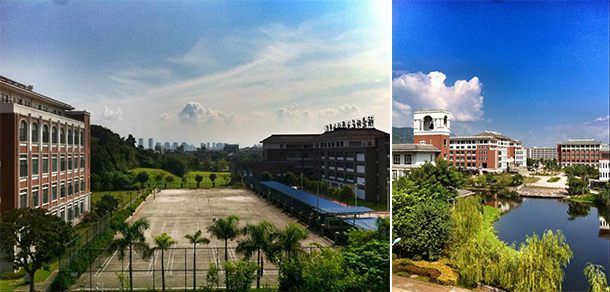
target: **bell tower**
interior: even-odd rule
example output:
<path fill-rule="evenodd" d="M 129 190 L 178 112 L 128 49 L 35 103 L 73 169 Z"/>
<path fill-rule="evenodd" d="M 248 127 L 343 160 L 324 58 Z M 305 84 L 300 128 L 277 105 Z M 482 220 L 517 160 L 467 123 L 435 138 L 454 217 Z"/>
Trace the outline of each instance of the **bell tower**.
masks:
<path fill-rule="evenodd" d="M 448 110 L 442 109 L 435 109 L 431 110 L 418 110 L 414 111 L 414 144 L 423 144 L 432 145 L 442 151 L 436 155 L 448 161 L 450 137 L 450 124 L 451 114 Z"/>

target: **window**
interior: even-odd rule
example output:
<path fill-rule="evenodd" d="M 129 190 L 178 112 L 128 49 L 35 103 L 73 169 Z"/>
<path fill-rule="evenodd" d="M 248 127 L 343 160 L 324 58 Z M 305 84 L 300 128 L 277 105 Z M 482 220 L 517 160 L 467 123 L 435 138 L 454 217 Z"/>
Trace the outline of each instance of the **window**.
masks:
<path fill-rule="evenodd" d="M 393 158 L 393 163 L 396 164 L 400 164 L 400 155 L 394 155 Z"/>
<path fill-rule="evenodd" d="M 20 155 L 19 166 L 20 164 L 20 177 L 27 177 L 28 175 L 28 170 L 27 155 Z"/>
<path fill-rule="evenodd" d="M 68 132 L 68 144 L 71 145 L 73 144 L 73 133 L 71 129 L 69 129 Z"/>
<path fill-rule="evenodd" d="M 85 192 L 85 181 L 83 177 L 81 177 L 81 191 L 84 192 Z"/>
<path fill-rule="evenodd" d="M 19 136 L 19 141 L 26 142 L 27 142 L 27 122 L 24 120 L 23 119 L 20 123 Z"/>
<path fill-rule="evenodd" d="M 75 130 L 74 133 L 75 137 L 74 135 L 74 143 L 75 145 L 79 145 L 79 134 L 78 130 Z"/>
<path fill-rule="evenodd" d="M 20 191 L 19 198 L 19 207 L 22 208 L 27 208 L 28 206 L 27 193 L 27 189 L 24 189 Z"/>
<path fill-rule="evenodd" d="M 79 169 L 79 162 L 78 155 L 75 155 L 74 158 L 74 167 L 75 169 Z"/>
<path fill-rule="evenodd" d="M 52 201 L 56 201 L 58 197 L 57 196 L 57 185 L 55 182 L 52 186 Z"/>
<path fill-rule="evenodd" d="M 52 143 L 56 144 L 57 142 L 57 127 L 53 126 L 52 129 L 52 133 L 51 131 L 52 139 L 51 137 Z"/>
<path fill-rule="evenodd" d="M 38 187 L 34 187 L 33 189 L 32 187 L 32 200 L 33 202 L 32 207 L 38 207 L 39 205 L 40 200 L 39 199 L 39 192 Z"/>
<path fill-rule="evenodd" d="M 69 181 L 68 184 L 68 196 L 72 196 L 73 194 L 73 186 L 71 181 Z"/>
<path fill-rule="evenodd" d="M 48 125 L 44 124 L 42 130 L 42 142 L 44 143 L 48 143 L 49 141 L 49 129 Z"/>
<path fill-rule="evenodd" d="M 61 185 L 60 192 L 60 196 L 61 198 L 65 198 L 66 194 L 65 196 L 66 192 L 65 183 L 62 182 Z"/>
<path fill-rule="evenodd" d="M 85 166 L 85 162 L 84 155 L 81 154 L 80 156 L 81 160 L 80 166 L 82 170 Z"/>
<path fill-rule="evenodd" d="M 61 171 L 65 171 L 66 169 L 66 159 L 64 155 L 62 155 L 61 158 L 61 165 L 60 169 Z"/>
<path fill-rule="evenodd" d="M 68 221 L 72 221 L 73 217 L 73 214 L 72 207 L 69 207 L 67 213 L 68 211 Z"/>
<path fill-rule="evenodd" d="M 84 131 L 81 131 L 80 140 L 81 147 L 82 146 L 84 146 L 85 139 L 83 138 L 85 138 L 84 135 Z"/>
<path fill-rule="evenodd" d="M 44 186 L 43 189 L 42 196 L 43 200 L 43 204 L 48 204 L 49 202 L 49 191 L 48 186 Z"/>
<path fill-rule="evenodd" d="M 60 131 L 60 142 L 61 144 L 65 144 L 66 143 L 66 139 L 65 132 L 64 128 L 61 128 Z"/>
<path fill-rule="evenodd" d="M 38 125 L 36 123 L 32 123 L 31 129 L 32 133 L 32 142 L 39 142 L 38 135 L 39 134 L 38 129 Z"/>
<path fill-rule="evenodd" d="M 57 172 L 58 167 L 57 165 L 58 163 L 57 156 L 55 153 L 52 157 L 52 163 L 51 161 L 52 167 L 52 172 Z"/>
<path fill-rule="evenodd" d="M 447 145 L 447 139 L 444 139 L 443 141 L 443 145 L 446 149 Z"/>
<path fill-rule="evenodd" d="M 69 155 L 68 158 L 68 170 L 71 170 L 72 168 L 73 160 L 71 155 Z"/>
<path fill-rule="evenodd" d="M 80 207 L 81 213 L 84 212 L 84 203 L 82 200 L 80 203 Z"/>
<path fill-rule="evenodd" d="M 412 164 L 412 158 L 410 154 L 406 155 L 405 156 L 405 164 L 409 165 Z"/>
<path fill-rule="evenodd" d="M 77 195 L 79 192 L 79 186 L 78 179 L 75 179 L 74 185 L 74 189 L 75 189 L 74 191 Z"/>
<path fill-rule="evenodd" d="M 48 155 L 44 155 L 43 157 L 42 164 L 42 170 L 43 174 L 47 174 L 49 172 Z"/>
<path fill-rule="evenodd" d="M 39 162 L 38 155 L 32 155 L 32 164 L 31 162 L 32 168 L 32 175 L 38 175 L 39 173 Z"/>
<path fill-rule="evenodd" d="M 79 214 L 79 210 L 80 212 L 79 207 L 79 205 L 77 204 L 76 203 L 74 208 L 75 210 L 75 214 L 73 215 L 78 216 Z"/>

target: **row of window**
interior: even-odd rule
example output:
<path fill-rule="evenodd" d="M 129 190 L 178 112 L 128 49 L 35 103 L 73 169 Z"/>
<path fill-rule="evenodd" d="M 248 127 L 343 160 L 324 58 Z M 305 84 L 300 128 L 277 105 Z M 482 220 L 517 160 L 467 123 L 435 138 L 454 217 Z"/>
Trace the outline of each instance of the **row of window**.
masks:
<path fill-rule="evenodd" d="M 80 215 L 85 211 L 84 201 L 80 201 L 82 202 L 73 203 L 75 204 L 73 206 L 69 206 L 65 209 L 62 208 L 62 209 L 57 215 L 62 219 L 69 222 Z M 67 211 L 67 218 L 65 215 L 66 209 Z M 56 215 L 56 212 L 52 214 Z"/>
<path fill-rule="evenodd" d="M 61 171 L 76 169 L 85 169 L 85 162 L 84 155 L 81 154 L 79 160 L 79 155 L 68 155 L 67 160 L 65 155 L 61 155 L 60 159 L 60 163 L 58 163 L 58 155 L 54 154 L 51 159 L 51 165 L 49 165 L 49 155 L 43 155 L 42 160 L 42 173 L 46 174 L 50 172 L 58 172 L 58 164 Z M 27 154 L 22 154 L 19 158 L 19 171 L 20 177 L 28 177 L 28 163 Z M 31 158 L 31 167 L 32 175 L 38 175 L 40 167 L 40 160 L 38 154 L 34 154 Z"/>
<path fill-rule="evenodd" d="M 476 155 L 476 151 L 449 151 L 449 154 L 452 155 Z M 487 151 L 486 150 L 484 151 L 479 151 L 479 154 L 482 155 L 487 155 Z"/>
<path fill-rule="evenodd" d="M 85 181 L 83 177 L 79 179 L 75 179 L 74 183 L 69 179 L 66 187 L 66 182 L 62 181 L 59 185 L 59 193 L 58 191 L 58 183 L 52 183 L 50 190 L 49 192 L 49 184 L 42 185 L 42 192 L 40 191 L 38 186 L 32 187 L 31 194 L 32 206 L 36 207 L 47 204 L 51 201 L 57 201 L 59 194 L 59 198 L 63 198 L 71 196 L 85 190 Z M 27 189 L 21 189 L 19 196 L 19 208 L 25 208 L 29 207 L 28 202 L 28 194 Z"/>
<path fill-rule="evenodd" d="M 598 148 L 567 148 L 567 149 L 562 147 L 562 152 L 600 152 L 600 149 Z"/>
<path fill-rule="evenodd" d="M 578 155 L 571 154 L 571 157 L 568 153 L 567 157 L 570 157 L 575 158 L 573 157 L 580 158 L 590 158 L 588 157 L 595 158 L 600 158 L 600 155 L 598 154 L 589 156 L 589 154 Z M 564 158 L 566 158 L 566 155 L 564 154 L 561 156 Z"/>
<path fill-rule="evenodd" d="M 49 127 L 45 123 L 42 127 L 42 143 L 49 143 L 49 139 L 51 136 L 52 143 L 56 144 L 58 141 L 58 137 L 61 144 L 66 144 L 66 133 L 65 128 L 61 127 L 58 135 L 56 126 L 51 127 L 51 135 L 49 135 Z M 80 132 L 77 130 L 68 129 L 67 134 L 67 145 L 79 145 L 84 146 L 85 140 L 84 132 L 82 129 Z M 28 126 L 26 121 L 22 120 L 20 123 L 19 132 L 19 141 L 23 142 L 27 142 L 27 136 Z M 37 123 L 32 123 L 31 128 L 31 139 L 33 143 L 39 142 L 39 128 Z"/>

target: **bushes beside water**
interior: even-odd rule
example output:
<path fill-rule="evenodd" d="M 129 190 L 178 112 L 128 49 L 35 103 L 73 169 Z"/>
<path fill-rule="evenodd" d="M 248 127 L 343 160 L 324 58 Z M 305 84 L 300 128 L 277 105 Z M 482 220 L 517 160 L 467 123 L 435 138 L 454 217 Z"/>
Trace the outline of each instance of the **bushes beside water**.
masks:
<path fill-rule="evenodd" d="M 564 277 L 563 268 L 569 263 L 572 253 L 561 231 L 554 232 L 547 230 L 541 238 L 534 234 L 516 249 L 515 245 L 509 246 L 495 238 L 492 226 L 492 216 L 480 203 L 477 198 L 466 198 L 457 202 L 453 217 L 455 222 L 454 230 L 452 234 L 453 240 L 448 251 L 451 263 L 459 271 L 461 284 L 474 287 L 478 282 L 482 282 L 511 291 L 559 291 Z"/>

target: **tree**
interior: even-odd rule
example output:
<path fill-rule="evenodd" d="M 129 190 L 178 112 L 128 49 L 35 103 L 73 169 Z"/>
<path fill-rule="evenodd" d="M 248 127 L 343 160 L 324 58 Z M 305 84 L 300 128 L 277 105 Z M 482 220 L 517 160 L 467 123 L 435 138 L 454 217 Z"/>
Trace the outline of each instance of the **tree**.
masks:
<path fill-rule="evenodd" d="M 165 281 L 164 258 L 164 251 L 168 250 L 170 247 L 177 243 L 171 236 L 167 235 L 167 233 L 164 233 L 160 235 L 154 235 L 152 236 L 154 241 L 156 245 L 153 249 L 154 250 L 161 250 L 161 266 L 162 286 L 162 290 L 165 291 Z"/>
<path fill-rule="evenodd" d="M 349 202 L 352 200 L 354 200 L 355 196 L 354 190 L 350 186 L 346 185 L 342 185 L 338 192 L 339 199 L 345 202 Z"/>
<path fill-rule="evenodd" d="M 203 180 L 203 176 L 202 176 L 199 174 L 198 173 L 195 177 L 195 179 L 197 183 L 197 188 L 201 187 L 200 186 L 201 181 Z"/>
<path fill-rule="evenodd" d="M 225 269 L 227 279 L 227 291 L 246 291 L 250 290 L 252 281 L 257 277 L 254 273 L 259 268 L 256 264 L 246 261 L 230 261 L 222 263 Z"/>
<path fill-rule="evenodd" d="M 95 209 L 95 213 L 100 216 L 98 217 L 103 217 L 107 214 L 116 210 L 118 207 L 119 200 L 113 196 L 109 194 L 105 194 L 107 195 L 103 195 L 101 199 L 95 203 L 94 207 Z"/>
<path fill-rule="evenodd" d="M 196 248 L 197 244 L 209 244 L 210 240 L 206 238 L 201 236 L 202 235 L 202 231 L 201 230 L 197 230 L 197 232 L 193 234 L 189 234 L 185 235 L 185 238 L 188 239 L 191 244 L 193 244 L 193 291 L 196 291 Z"/>
<path fill-rule="evenodd" d="M 281 259 L 286 260 L 291 260 L 302 251 L 302 246 L 300 242 L 308 238 L 308 231 L 303 228 L 297 224 L 291 222 L 282 230 L 278 233 L 277 237 L 279 248 L 279 252 L 283 255 L 280 255 Z"/>
<path fill-rule="evenodd" d="M 209 266 L 208 272 L 206 276 L 206 284 L 208 291 L 212 291 L 214 287 L 217 287 L 219 282 L 219 270 L 220 270 L 217 265 L 213 262 L 211 262 Z"/>
<path fill-rule="evenodd" d="M 568 183 L 569 187 L 568 189 L 568 193 L 570 196 L 579 195 L 583 195 L 589 193 L 588 180 L 589 179 L 582 179 L 577 177 L 573 175 L 568 175 Z"/>
<path fill-rule="evenodd" d="M 145 171 L 140 171 L 136 177 L 137 181 L 139 182 L 141 187 L 142 187 L 148 182 L 150 178 L 149 174 Z"/>
<path fill-rule="evenodd" d="M 427 200 L 416 204 L 411 211 L 402 216 L 393 216 L 394 238 L 403 238 L 396 246 L 401 248 L 411 255 L 420 255 L 426 260 L 436 260 L 441 254 L 445 245 L 449 239 L 453 223 L 449 204 L 441 202 L 437 200 Z"/>
<path fill-rule="evenodd" d="M 587 290 L 589 292 L 606 292 L 610 291 L 610 287 L 608 285 L 606 277 L 603 266 L 597 264 L 593 264 L 588 262 L 584 270 L 584 274 L 586 275 L 588 282 L 589 286 Z"/>
<path fill-rule="evenodd" d="M 186 174 L 181 177 L 182 185 L 184 187 L 186 186 L 187 178 Z"/>
<path fill-rule="evenodd" d="M 163 182 L 164 178 L 163 174 L 160 173 L 155 176 L 155 180 L 157 183 L 158 185 L 162 180 Z"/>
<path fill-rule="evenodd" d="M 73 237 L 74 233 L 72 226 L 62 220 L 58 217 L 50 214 L 46 214 L 46 211 L 40 208 L 33 209 L 29 208 L 19 208 L 5 212 L 0 221 L 0 251 L 5 255 L 7 255 L 6 259 L 12 261 L 15 268 L 21 268 L 30 276 L 30 291 L 35 291 L 34 282 L 34 276 L 35 272 L 46 265 L 52 258 L 60 255 L 65 251 L 67 242 Z"/>
<path fill-rule="evenodd" d="M 269 250 L 269 247 L 273 242 L 275 235 L 275 226 L 267 220 L 265 220 L 255 225 L 248 224 L 241 230 L 242 234 L 246 236 L 246 238 L 240 241 L 237 246 L 236 251 L 240 253 L 243 253 L 246 259 L 250 259 L 255 252 L 257 253 L 257 264 L 260 268 L 257 274 L 257 289 L 260 289 L 260 279 L 263 275 L 264 271 L 264 256 L 261 251 Z"/>
<path fill-rule="evenodd" d="M 168 183 L 170 184 L 174 181 L 174 177 L 172 175 L 168 175 L 170 176 L 165 177 L 166 184 L 166 188 Z"/>
<path fill-rule="evenodd" d="M 266 171 L 265 171 L 263 172 L 262 172 L 261 176 L 261 180 L 264 181 L 273 181 L 273 176 L 270 172 Z"/>
<path fill-rule="evenodd" d="M 284 175 L 284 183 L 288 185 L 293 185 L 298 183 L 299 181 L 299 179 L 294 173 L 290 172 L 286 172 Z"/>
<path fill-rule="evenodd" d="M 215 186 L 215 181 L 217 177 L 216 173 L 211 173 L 209 176 L 209 178 L 213 184 L 213 189 Z"/>
<path fill-rule="evenodd" d="M 218 239 L 224 240 L 225 244 L 225 262 L 229 261 L 228 260 L 228 240 L 232 240 L 239 235 L 239 229 L 238 225 L 239 221 L 239 217 L 235 215 L 229 215 L 226 219 L 220 218 L 214 218 L 213 224 L 207 227 L 207 231 L 211 233 L 212 236 Z M 227 276 L 226 281 L 226 289 L 229 290 L 229 282 Z"/>
<path fill-rule="evenodd" d="M 123 259 L 125 256 L 125 251 L 128 250 L 129 254 L 129 282 L 131 291 L 133 291 L 133 272 L 132 257 L 134 249 L 142 254 L 142 259 L 148 258 L 151 254 L 151 250 L 148 244 L 145 242 L 144 231 L 150 227 L 148 220 L 145 218 L 141 218 L 130 224 L 126 222 L 122 222 L 119 224 L 117 229 L 121 237 L 114 239 L 110 245 L 110 251 L 119 251 L 119 259 Z"/>
<path fill-rule="evenodd" d="M 227 161 L 223 159 L 219 159 L 221 160 L 216 161 L 216 166 L 218 171 L 223 171 L 227 170 L 229 165 Z"/>
<path fill-rule="evenodd" d="M 204 160 L 202 164 L 202 167 L 204 171 L 210 171 L 212 167 L 212 160 L 208 158 Z"/>
<path fill-rule="evenodd" d="M 599 206 L 603 206 L 607 209 L 608 206 L 610 206 L 610 190 L 607 182 L 606 184 L 599 193 L 594 198 L 594 203 Z"/>

